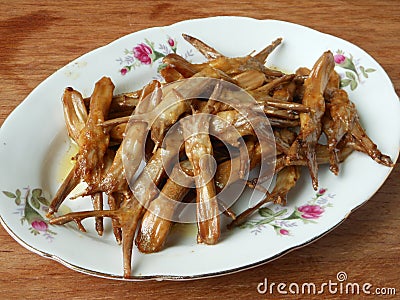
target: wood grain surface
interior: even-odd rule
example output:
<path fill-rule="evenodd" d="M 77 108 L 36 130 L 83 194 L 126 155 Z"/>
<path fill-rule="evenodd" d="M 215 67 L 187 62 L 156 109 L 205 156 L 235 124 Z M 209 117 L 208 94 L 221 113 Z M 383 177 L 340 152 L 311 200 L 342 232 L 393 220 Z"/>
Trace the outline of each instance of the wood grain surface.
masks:
<path fill-rule="evenodd" d="M 44 79 L 69 62 L 85 53 L 127 34 L 150 27 L 168 25 L 185 19 L 224 15 L 247 16 L 262 19 L 279 19 L 300 24 L 337 36 L 357 45 L 374 57 L 385 69 L 392 81 L 398 95 L 400 90 L 400 40 L 400 1 L 286 1 L 159 1 L 102 1 L 46 0 L 18 1 L 0 0 L 0 126 L 18 104 Z M 39 256 L 22 247 L 0 227 L 0 299 L 113 299 L 181 299 L 222 298 L 261 299 L 270 298 L 291 299 L 304 298 L 300 295 L 259 295 L 256 286 L 266 278 L 271 282 L 297 283 L 312 282 L 319 284 L 336 279 L 336 275 L 340 270 L 346 272 L 350 281 L 361 283 L 369 282 L 375 287 L 394 287 L 400 295 L 400 266 L 399 262 L 400 246 L 400 185 L 399 181 L 400 167 L 397 163 L 394 170 L 378 192 L 365 204 L 348 217 L 346 221 L 332 232 L 310 245 L 292 252 L 272 262 L 255 268 L 230 275 L 215 278 L 182 282 L 123 282 L 96 278 L 73 271 L 56 262 Z M 305 298 L 334 299 L 347 296 L 325 292 L 323 295 L 309 296 Z M 379 299 L 376 295 L 367 299 Z"/>

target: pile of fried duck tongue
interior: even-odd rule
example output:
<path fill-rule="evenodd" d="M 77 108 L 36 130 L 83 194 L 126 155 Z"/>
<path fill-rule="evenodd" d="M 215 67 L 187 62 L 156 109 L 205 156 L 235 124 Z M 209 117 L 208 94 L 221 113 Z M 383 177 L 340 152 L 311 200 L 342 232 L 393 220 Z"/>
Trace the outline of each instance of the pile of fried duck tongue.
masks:
<path fill-rule="evenodd" d="M 94 216 L 96 229 L 99 235 L 103 235 L 103 217 L 112 218 L 113 231 L 117 242 L 122 243 L 124 264 L 124 277 L 131 277 L 131 258 L 134 239 L 139 250 L 146 253 L 156 252 L 162 249 L 173 223 L 172 218 L 177 206 L 165 204 L 162 197 L 169 197 L 177 202 L 196 201 L 197 205 L 198 243 L 216 244 L 220 237 L 220 218 L 218 210 L 225 205 L 219 202 L 216 196 L 224 187 L 242 178 L 240 156 L 230 158 L 221 142 L 209 136 L 216 132 L 229 135 L 222 124 L 216 124 L 205 118 L 200 118 L 195 122 L 183 122 L 182 130 L 168 136 L 162 147 L 163 140 L 170 127 L 185 116 L 203 112 L 216 115 L 227 124 L 235 127 L 244 140 L 250 159 L 248 166 L 251 170 L 261 163 L 262 148 L 250 123 L 246 121 L 240 113 L 225 104 L 219 104 L 212 100 L 196 99 L 184 100 L 179 92 L 174 89 L 167 96 L 162 93 L 162 86 L 187 78 L 203 77 L 219 79 L 230 82 L 245 90 L 252 96 L 268 118 L 273 130 L 276 146 L 275 186 L 258 204 L 237 215 L 229 209 L 223 208 L 225 214 L 232 219 L 229 228 L 240 224 L 261 206 L 268 202 L 285 204 L 287 194 L 295 185 L 300 175 L 300 166 L 306 166 L 310 173 L 314 190 L 318 188 L 318 165 L 329 164 L 331 172 L 338 175 L 339 165 L 353 150 L 364 152 L 381 165 L 393 166 L 391 158 L 381 153 L 362 128 L 355 107 L 344 90 L 340 89 L 340 77 L 334 70 L 334 61 L 332 53 L 327 51 L 316 61 L 312 69 L 300 68 L 293 74 L 285 74 L 265 66 L 268 55 L 283 41 L 279 38 L 257 54 L 234 58 L 226 57 L 200 40 L 184 34 L 184 39 L 194 46 L 207 59 L 204 63 L 194 64 L 174 53 L 167 55 L 163 62 L 165 66 L 160 72 L 166 83 L 153 80 L 139 91 L 113 96 L 114 85 L 109 78 L 104 77 L 97 82 L 90 98 L 83 98 L 79 92 L 70 87 L 66 88 L 62 97 L 66 125 L 69 135 L 79 148 L 75 165 L 57 192 L 49 208 L 50 224 L 64 224 L 74 220 L 81 231 L 86 231 L 80 221 Z M 91 196 L 93 211 L 74 212 L 61 216 L 54 216 L 61 204 L 80 182 L 85 182 L 88 186 L 82 194 L 73 196 Z M 170 178 L 181 169 L 194 179 L 195 189 L 180 185 Z M 205 155 L 213 155 L 218 164 L 213 178 L 203 185 L 210 171 L 200 162 Z M 151 123 L 148 116 L 164 102 L 167 108 Z M 181 158 L 172 168 L 171 177 L 167 176 L 163 165 L 172 164 L 172 159 L 177 156 Z M 143 160 L 147 163 L 135 180 L 131 180 Z M 257 178 L 246 183 L 251 186 L 266 179 L 262 174 Z M 103 197 L 105 193 L 109 209 L 103 208 Z M 321 135 L 326 135 L 327 144 L 319 143 Z M 199 96 L 208 86 L 198 86 Z M 124 159 L 129 165 L 129 175 L 124 167 Z M 123 148 L 129 148 L 129 157 L 124 153 Z M 201 134 L 189 135 L 201 128 Z M 184 146 L 179 149 L 174 146 L 177 142 Z M 211 93 L 218 93 L 218 85 Z"/>

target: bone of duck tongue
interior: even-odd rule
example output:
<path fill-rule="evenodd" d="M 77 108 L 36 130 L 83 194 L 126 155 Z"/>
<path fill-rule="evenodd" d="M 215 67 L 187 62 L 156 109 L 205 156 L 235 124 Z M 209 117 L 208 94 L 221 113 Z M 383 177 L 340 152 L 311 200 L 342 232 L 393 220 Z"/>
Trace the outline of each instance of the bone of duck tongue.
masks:
<path fill-rule="evenodd" d="M 322 120 L 323 124 L 323 130 L 327 137 L 328 142 L 327 142 L 330 155 L 330 170 L 337 176 L 339 171 L 337 152 L 338 152 L 337 146 L 347 132 L 348 132 L 353 128 L 356 117 L 356 109 L 354 104 L 350 102 L 345 91 L 337 89 L 332 94 L 332 96 L 327 104 L 327 109 Z"/>
<path fill-rule="evenodd" d="M 136 244 L 139 250 L 144 253 L 152 253 L 160 251 L 163 247 L 168 236 L 173 223 L 172 219 L 178 205 L 183 199 L 190 189 L 186 186 L 190 186 L 192 180 L 183 186 L 179 185 L 175 179 L 180 175 L 181 169 L 177 166 L 189 164 L 191 168 L 190 162 L 186 161 L 175 166 L 171 174 L 158 197 L 151 202 L 148 209 L 142 218 L 137 237 L 136 238 Z M 178 178 L 186 178 L 181 176 Z"/>
<path fill-rule="evenodd" d="M 210 46 L 206 44 L 202 41 L 198 39 L 187 34 L 182 34 L 183 38 L 193 46 L 203 55 L 208 59 L 214 59 L 223 56 L 223 55 Z"/>
<path fill-rule="evenodd" d="M 137 122 L 127 125 L 127 127 L 125 138 L 117 151 L 111 166 L 103 177 L 99 188 L 108 195 L 108 202 L 111 210 L 119 208 L 119 202 L 123 202 L 122 199 L 131 197 L 131 194 L 126 177 L 126 171 L 124 167 L 124 158 L 126 165 L 129 165 L 129 171 L 134 174 L 135 174 L 143 157 L 143 148 L 147 133 L 148 124 L 144 122 Z M 153 109 L 159 102 L 161 98 L 161 94 L 159 88 L 161 84 L 157 81 L 153 81 L 146 85 L 143 89 L 139 100 L 139 104 L 134 113 L 136 115 L 147 113 Z M 112 220 L 113 230 L 117 242 L 120 243 L 122 238 L 118 222 L 116 220 Z M 129 152 L 128 156 L 125 154 Z"/>
<path fill-rule="evenodd" d="M 300 166 L 287 166 L 278 172 L 275 185 L 272 192 L 267 194 L 264 199 L 260 201 L 254 206 L 247 209 L 245 211 L 238 215 L 236 219 L 231 222 L 228 226 L 229 230 L 233 227 L 241 224 L 252 214 L 263 205 L 269 202 L 273 201 L 276 203 L 282 204 L 286 203 L 287 194 L 295 185 L 300 176 Z"/>
<path fill-rule="evenodd" d="M 129 190 L 124 167 L 123 160 L 125 159 L 131 173 L 136 173 L 137 170 L 143 158 L 143 151 L 144 143 L 147 133 L 148 125 L 144 119 L 143 122 L 137 122 L 127 125 L 127 128 L 124 141 L 118 149 L 113 162 L 111 166 L 102 180 L 101 185 L 101 190 L 105 191 L 108 195 L 114 192 L 125 193 Z M 160 83 L 156 81 L 153 81 L 144 88 L 139 103 L 140 103 L 134 113 L 135 116 L 141 115 L 153 110 L 160 101 L 161 97 L 161 93 L 159 89 Z M 129 154 L 129 157 L 123 155 L 124 151 Z"/>
<path fill-rule="evenodd" d="M 189 190 L 188 186 L 191 186 L 193 179 L 185 176 L 178 177 L 185 180 L 185 187 L 178 185 L 176 179 L 182 171 L 175 166 L 169 178 L 163 188 L 160 194 L 155 200 L 151 202 L 149 208 L 143 217 L 136 240 L 137 247 L 141 252 L 150 253 L 160 251 L 164 245 L 169 234 L 170 229 L 173 223 L 171 219 L 177 208 L 177 205 Z M 231 160 L 225 161 L 219 164 L 216 171 L 215 178 L 216 191 L 219 193 L 226 187 L 240 179 L 239 172 L 241 164 L 239 156 Z M 259 148 L 253 138 L 246 141 L 246 146 L 249 153 L 251 169 L 255 168 L 259 163 L 261 159 L 260 146 Z M 187 160 L 180 163 L 180 166 L 187 176 L 193 176 L 193 169 L 190 162 Z M 172 201 L 177 201 L 174 205 Z"/>
<path fill-rule="evenodd" d="M 209 135 L 208 133 L 209 129 L 210 116 L 207 114 L 195 114 L 190 119 L 184 119 L 182 126 L 185 142 L 185 148 L 186 154 L 193 167 L 193 172 L 195 177 L 196 191 L 198 235 L 198 242 L 209 244 L 216 244 L 220 236 L 220 222 L 218 205 L 212 171 L 210 164 L 210 157 L 213 153 Z"/>
<path fill-rule="evenodd" d="M 132 196 L 124 201 L 118 210 L 108 210 L 86 211 L 70 213 L 63 216 L 54 218 L 50 220 L 50 224 L 56 224 L 61 225 L 71 221 L 75 221 L 80 229 L 84 230 L 81 221 L 86 218 L 91 217 L 109 217 L 116 220 L 122 229 L 122 243 L 124 264 L 124 277 L 129 278 L 131 274 L 131 265 L 133 241 L 138 223 L 151 200 L 157 195 L 158 191 L 156 186 L 164 175 L 163 162 L 167 162 L 177 153 L 168 153 L 164 156 L 162 155 L 163 149 L 159 148 L 149 161 L 137 179 L 131 186 L 132 192 Z"/>
<path fill-rule="evenodd" d="M 79 92 L 70 87 L 65 89 L 62 99 L 63 106 L 64 118 L 67 130 L 70 137 L 76 144 L 80 134 L 86 123 L 88 117 L 88 113 L 82 96 Z"/>
<path fill-rule="evenodd" d="M 351 129 L 351 134 L 354 138 L 359 146 L 361 146 L 362 151 L 369 155 L 372 159 L 381 164 L 388 167 L 393 167 L 394 165 L 393 161 L 391 160 L 390 156 L 381 153 L 376 144 L 370 139 L 361 125 L 358 118 L 356 118 L 355 124 L 352 130 Z"/>
<path fill-rule="evenodd" d="M 277 39 L 273 41 L 273 42 L 258 53 L 255 56 L 254 54 L 254 58 L 261 62 L 261 63 L 265 64 L 266 61 L 268 57 L 282 42 L 282 38 L 277 38 Z"/>
<path fill-rule="evenodd" d="M 187 78 L 191 77 L 196 73 L 202 70 L 207 64 L 193 64 L 182 57 L 181 56 L 174 53 L 170 53 L 163 58 L 163 63 L 175 70 L 182 76 L 185 78 Z"/>
<path fill-rule="evenodd" d="M 309 171 L 311 175 L 313 188 L 316 190 L 318 187 L 318 165 L 316 159 L 315 148 L 321 133 L 321 119 L 325 111 L 325 100 L 323 96 L 329 77 L 334 67 L 334 60 L 331 52 L 327 51 L 319 58 L 313 67 L 309 76 L 304 83 L 305 88 L 302 103 L 310 109 L 310 112 L 306 113 L 300 113 L 300 132 L 296 140 L 291 147 L 287 158 L 288 161 L 297 159 L 302 156 L 306 158 Z"/>
<path fill-rule="evenodd" d="M 55 213 L 66 197 L 79 182 L 83 180 L 90 186 L 96 184 L 93 178 L 100 178 L 103 168 L 103 158 L 108 147 L 109 137 L 100 125 L 104 120 L 108 112 L 112 97 L 114 86 L 109 78 L 104 77 L 96 83 L 93 93 L 91 97 L 89 113 L 85 125 L 79 134 L 76 141 L 79 147 L 76 164 L 63 183 L 57 192 L 49 207 L 48 214 L 49 216 Z"/>
<path fill-rule="evenodd" d="M 178 131 L 173 135 L 169 135 L 165 144 L 165 148 L 158 148 L 146 165 L 136 180 L 133 183 L 128 173 L 127 180 L 131 182 L 131 186 L 132 193 L 129 198 L 125 198 L 119 209 L 115 210 L 108 210 L 88 211 L 72 213 L 49 220 L 51 224 L 56 224 L 61 225 L 71 221 L 75 221 L 81 230 L 85 230 L 80 222 L 87 217 L 109 217 L 117 221 L 122 231 L 122 242 L 124 265 L 124 277 L 129 278 L 131 274 L 131 265 L 133 241 L 138 223 L 149 204 L 159 192 L 157 186 L 165 173 L 164 166 L 170 164 L 172 159 L 178 155 L 178 149 L 172 145 L 182 144 L 181 138 L 182 134 Z"/>
<path fill-rule="evenodd" d="M 125 169 L 123 163 L 123 148 L 132 155 L 127 158 L 130 172 L 135 173 L 138 168 L 143 156 L 143 145 L 147 132 L 148 125 L 145 119 L 141 122 L 136 122 L 130 125 L 126 131 L 126 136 L 123 144 L 121 144 L 114 158 L 110 167 L 100 176 L 95 178 L 102 179 L 97 185 L 89 185 L 87 189 L 82 195 L 92 195 L 93 201 L 97 208 L 100 208 L 101 199 L 97 193 L 104 192 L 109 196 L 108 201 L 111 208 L 118 208 L 116 199 L 120 199 L 122 197 L 127 198 L 131 196 L 128 184 L 126 178 Z M 154 109 L 161 99 L 160 84 L 158 81 L 152 81 L 142 89 L 142 93 L 139 100 L 139 104 L 135 111 L 135 115 L 144 114 Z M 117 222 L 113 219 L 113 229 L 117 242 L 120 243 L 121 239 Z M 104 130 L 103 126 L 96 126 L 100 129 Z"/>
<path fill-rule="evenodd" d="M 88 115 L 82 95 L 77 91 L 70 87 L 65 89 L 62 98 L 63 108 L 65 123 L 69 136 L 74 143 L 78 144 L 79 136 L 87 121 Z M 59 207 L 64 200 L 80 182 L 82 179 L 75 175 L 76 169 L 76 165 L 74 165 L 60 187 L 58 189 L 49 207 L 48 216 L 50 216 L 57 211 Z"/>

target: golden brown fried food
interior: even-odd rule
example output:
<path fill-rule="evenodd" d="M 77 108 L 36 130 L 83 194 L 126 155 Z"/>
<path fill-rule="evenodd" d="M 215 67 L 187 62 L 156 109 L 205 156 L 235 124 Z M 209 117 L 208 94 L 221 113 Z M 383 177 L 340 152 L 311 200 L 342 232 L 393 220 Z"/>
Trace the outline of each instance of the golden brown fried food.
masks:
<path fill-rule="evenodd" d="M 254 206 L 247 209 L 237 216 L 228 226 L 228 229 L 241 224 L 252 214 L 262 206 L 269 202 L 273 202 L 277 204 L 286 204 L 286 200 L 288 192 L 294 187 L 296 183 L 300 176 L 300 166 L 286 166 L 281 170 L 277 173 L 276 182 L 272 192 L 267 194 L 264 199 L 260 201 Z"/>
<path fill-rule="evenodd" d="M 187 34 L 182 34 L 183 38 L 188 42 L 193 45 L 196 49 L 208 59 L 213 59 L 224 56 L 210 46 L 206 44 L 202 41 L 198 39 Z"/>
<path fill-rule="evenodd" d="M 81 220 L 93 216 L 99 235 L 103 232 L 102 218 L 111 217 L 115 237 L 118 243 L 122 242 L 124 277 L 130 278 L 133 242 L 135 238 L 139 250 L 148 254 L 162 249 L 171 227 L 173 214 L 177 212 L 177 204 L 183 201 L 186 194 L 191 194 L 190 182 L 194 182 L 197 209 L 198 243 L 217 244 L 221 234 L 221 211 L 233 219 L 229 228 L 240 224 L 255 211 L 269 201 L 285 206 L 289 191 L 295 186 L 303 166 L 309 167 L 314 189 L 318 187 L 318 165 L 328 163 L 335 174 L 339 172 L 339 164 L 355 150 L 364 152 L 377 162 L 386 166 L 394 166 L 389 156 L 381 153 L 360 124 L 355 105 L 350 100 L 347 93 L 339 88 L 340 77 L 334 70 L 333 54 L 327 50 L 310 69 L 300 68 L 292 75 L 266 67 L 265 63 L 269 55 L 283 40 L 279 38 L 255 55 L 250 54 L 243 57 L 227 57 L 197 38 L 187 35 L 182 36 L 206 57 L 207 62 L 194 64 L 174 52 L 163 58 L 164 65 L 160 72 L 168 86 L 155 81 L 134 92 L 113 96 L 114 86 L 109 78 L 102 78 L 96 85 L 91 98 L 83 99 L 80 93 L 70 88 L 66 89 L 63 96 L 64 113 L 69 136 L 80 146 L 75 165 L 59 189 L 49 208 L 49 216 L 55 213 L 62 202 L 79 182 L 85 181 L 89 188 L 81 195 L 91 195 L 94 211 L 74 212 L 50 220 L 50 224 L 64 224 L 73 220 L 83 232 Z M 243 180 L 244 184 L 265 191 L 265 199 L 236 216 L 216 195 L 237 180 Z M 267 171 L 248 181 L 248 171 L 265 162 L 266 158 L 277 163 L 270 169 L 275 171 L 276 181 L 271 193 L 256 184 L 273 177 Z M 255 103 L 250 104 L 239 101 L 241 88 L 254 97 Z M 221 84 L 210 84 L 213 78 L 232 83 L 235 88 L 222 89 Z M 183 171 L 188 185 L 180 186 L 173 178 Z M 201 83 L 183 84 L 185 78 L 204 78 Z M 103 209 L 103 193 L 108 195 L 109 210 Z M 327 145 L 320 144 L 321 133 L 327 137 Z M 146 163 L 142 171 L 138 168 L 142 162 Z"/>
<path fill-rule="evenodd" d="M 87 121 L 78 138 L 79 151 L 76 163 L 77 167 L 76 172 L 76 176 L 83 179 L 88 185 L 94 184 L 94 185 L 98 184 L 98 179 L 101 178 L 101 174 L 104 164 L 102 161 L 108 146 L 109 140 L 109 136 L 100 125 L 106 118 L 112 100 L 114 85 L 110 79 L 104 76 L 100 81 L 97 82 L 93 93 L 91 97 L 89 113 Z"/>
<path fill-rule="evenodd" d="M 322 128 L 321 123 L 321 119 L 325 112 L 325 100 L 323 95 L 331 73 L 334 67 L 334 60 L 331 52 L 327 51 L 318 59 L 311 71 L 309 77 L 305 80 L 304 85 L 305 88 L 302 103 L 310 109 L 310 112 L 300 114 L 300 133 L 291 148 L 288 155 L 288 160 L 295 160 L 304 156 L 308 163 L 308 167 L 311 175 L 313 188 L 316 190 L 318 187 L 318 165 L 316 161 L 315 148 L 319 138 L 320 138 Z"/>
<path fill-rule="evenodd" d="M 214 244 L 218 242 L 220 235 L 220 222 L 219 211 L 214 182 L 212 165 L 210 160 L 213 153 L 211 142 L 208 134 L 209 128 L 210 116 L 206 114 L 197 114 L 195 118 L 186 120 L 183 124 L 183 134 L 185 141 L 185 151 L 187 156 L 193 167 L 193 173 L 195 177 L 196 190 L 198 235 L 197 239 L 199 243 Z"/>
<path fill-rule="evenodd" d="M 71 86 L 65 89 L 62 99 L 64 115 L 65 122 L 68 133 L 71 139 L 76 143 L 77 143 L 80 134 L 86 123 L 88 117 L 88 113 L 82 96 L 79 92 L 74 90 Z"/>
<path fill-rule="evenodd" d="M 79 151 L 76 160 L 76 164 L 69 174 L 66 179 L 58 190 L 49 207 L 48 214 L 50 216 L 56 212 L 63 201 L 77 185 L 82 180 L 86 182 L 89 186 L 97 186 L 104 170 L 104 165 L 103 158 L 107 150 L 109 141 L 109 136 L 100 125 L 105 119 L 112 100 L 114 85 L 109 78 L 104 77 L 96 83 L 95 88 L 91 97 L 89 114 L 84 127 L 80 131 L 78 136 L 76 130 L 73 134 L 79 147 Z M 67 89 L 65 97 L 68 97 L 69 92 Z"/>
<path fill-rule="evenodd" d="M 152 201 L 142 219 L 136 240 L 136 244 L 139 250 L 144 253 L 151 253 L 160 251 L 163 247 L 171 228 L 173 224 L 172 218 L 176 210 L 178 203 L 182 201 L 190 189 L 191 180 L 187 180 L 185 186 L 179 185 L 176 181 L 177 176 L 178 177 L 185 180 L 185 176 L 179 176 L 181 171 L 176 165 L 171 174 L 171 177 L 167 180 L 158 197 Z M 191 170 L 191 176 L 193 174 L 191 165 L 189 161 L 180 162 L 180 166 L 185 170 L 185 165 L 189 164 L 187 170 Z"/>

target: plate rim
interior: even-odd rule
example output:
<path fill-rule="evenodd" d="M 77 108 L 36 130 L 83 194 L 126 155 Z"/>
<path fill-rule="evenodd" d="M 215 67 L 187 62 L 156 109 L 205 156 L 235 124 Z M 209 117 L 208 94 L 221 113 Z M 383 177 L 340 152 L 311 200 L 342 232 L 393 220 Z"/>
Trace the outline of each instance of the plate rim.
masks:
<path fill-rule="evenodd" d="M 67 261 L 58 256 L 38 249 L 30 245 L 16 235 L 9 226 L 8 226 L 0 215 L 0 223 L 10 236 L 22 246 L 26 249 L 40 256 L 54 261 L 69 269 L 86 275 L 90 275 L 95 277 L 120 281 L 134 282 L 151 281 L 188 281 L 218 277 L 238 273 L 259 267 L 278 259 L 292 252 L 305 247 L 315 242 L 336 229 L 346 221 L 351 214 L 369 201 L 369 198 L 349 212 L 336 224 L 324 232 L 302 243 L 286 249 L 268 258 L 246 265 L 221 271 L 195 275 L 163 275 L 165 274 L 157 275 L 136 275 L 126 278 L 121 275 L 107 274 L 107 273 L 95 271 L 83 268 Z"/>

